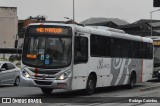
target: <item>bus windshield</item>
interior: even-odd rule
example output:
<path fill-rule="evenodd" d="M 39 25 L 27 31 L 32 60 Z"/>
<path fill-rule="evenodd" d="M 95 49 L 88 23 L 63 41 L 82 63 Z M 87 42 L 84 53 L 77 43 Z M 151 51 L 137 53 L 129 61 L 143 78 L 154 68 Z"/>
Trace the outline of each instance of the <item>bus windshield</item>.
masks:
<path fill-rule="evenodd" d="M 27 65 L 30 66 L 42 68 L 51 68 L 60 67 L 64 67 L 70 64 L 71 62 L 71 35 L 70 37 L 58 36 L 50 36 L 44 35 L 46 36 L 30 36 L 25 38 L 23 53 L 23 57 L 22 62 Z"/>
<path fill-rule="evenodd" d="M 160 65 L 160 46 L 154 46 L 154 67 L 159 67 Z"/>

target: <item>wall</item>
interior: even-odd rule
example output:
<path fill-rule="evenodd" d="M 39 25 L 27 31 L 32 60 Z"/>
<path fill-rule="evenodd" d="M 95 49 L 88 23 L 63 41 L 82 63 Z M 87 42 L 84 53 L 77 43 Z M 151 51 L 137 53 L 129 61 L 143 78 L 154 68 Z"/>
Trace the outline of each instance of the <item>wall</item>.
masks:
<path fill-rule="evenodd" d="M 0 7 L 0 48 L 14 48 L 15 40 L 16 35 L 18 31 L 18 21 L 17 12 L 17 8 L 15 7 Z"/>

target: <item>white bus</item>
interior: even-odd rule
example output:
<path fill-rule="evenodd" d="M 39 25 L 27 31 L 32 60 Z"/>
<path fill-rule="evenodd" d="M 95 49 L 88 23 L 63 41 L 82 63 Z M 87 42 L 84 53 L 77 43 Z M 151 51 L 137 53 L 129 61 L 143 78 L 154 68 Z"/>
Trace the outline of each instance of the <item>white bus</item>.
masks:
<path fill-rule="evenodd" d="M 91 26 L 81 26 L 73 24 L 38 23 L 36 24 L 32 24 L 27 27 L 25 34 L 23 49 L 22 60 L 21 85 L 22 86 L 38 87 L 41 88 L 42 92 L 46 94 L 50 94 L 53 89 L 61 89 L 72 90 L 85 89 L 87 94 L 92 94 L 97 87 L 101 87 L 122 85 L 126 85 L 132 89 L 136 83 L 140 83 L 148 80 L 152 78 L 153 66 L 153 43 L 152 39 L 138 36 L 133 36 L 125 33 L 121 30 L 110 28 L 98 26 L 99 27 Z"/>
<path fill-rule="evenodd" d="M 154 50 L 154 64 L 153 77 L 157 77 L 160 81 L 160 36 L 147 36 L 153 40 Z"/>

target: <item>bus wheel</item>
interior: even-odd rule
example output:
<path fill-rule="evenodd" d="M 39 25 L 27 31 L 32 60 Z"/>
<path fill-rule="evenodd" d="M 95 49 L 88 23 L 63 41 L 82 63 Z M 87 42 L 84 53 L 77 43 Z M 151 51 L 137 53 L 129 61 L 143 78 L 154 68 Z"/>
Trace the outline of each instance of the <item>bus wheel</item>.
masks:
<path fill-rule="evenodd" d="M 47 95 L 52 93 L 53 89 L 54 88 L 41 88 L 41 90 L 44 94 L 48 94 Z"/>
<path fill-rule="evenodd" d="M 130 83 L 128 84 L 128 88 L 132 89 L 133 88 L 135 87 L 136 81 L 136 74 L 135 73 L 131 73 L 130 79 Z"/>
<path fill-rule="evenodd" d="M 96 80 L 93 75 L 91 75 L 88 77 L 85 93 L 86 91 L 86 94 L 90 95 L 94 93 L 96 85 Z"/>

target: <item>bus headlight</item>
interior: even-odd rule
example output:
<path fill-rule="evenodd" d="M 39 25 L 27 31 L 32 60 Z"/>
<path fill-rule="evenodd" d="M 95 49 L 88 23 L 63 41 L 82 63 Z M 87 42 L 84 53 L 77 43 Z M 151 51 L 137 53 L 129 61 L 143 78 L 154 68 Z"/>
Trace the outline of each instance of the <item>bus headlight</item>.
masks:
<path fill-rule="evenodd" d="M 65 72 L 59 75 L 57 79 L 60 80 L 65 80 L 70 74 L 71 76 L 71 71 L 65 71 Z"/>
<path fill-rule="evenodd" d="M 22 75 L 27 78 L 30 78 L 30 76 L 28 72 L 24 69 L 22 71 Z"/>

